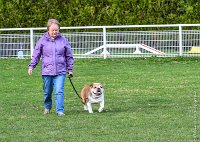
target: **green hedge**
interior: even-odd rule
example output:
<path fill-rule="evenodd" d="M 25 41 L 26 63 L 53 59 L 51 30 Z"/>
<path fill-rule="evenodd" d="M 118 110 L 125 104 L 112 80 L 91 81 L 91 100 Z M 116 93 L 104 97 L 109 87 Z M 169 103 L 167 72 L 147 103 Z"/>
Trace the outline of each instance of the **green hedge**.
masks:
<path fill-rule="evenodd" d="M 55 18 L 59 20 L 62 26 L 90 26 L 113 25 L 131 25 L 162 24 L 189 24 L 200 23 L 200 1 L 198 0 L 136 0 L 42 0 L 38 1 L 34 0 L 0 0 L 0 21 L 1 19 L 0 26 L 2 28 L 8 28 L 31 27 L 45 27 L 46 23 L 49 18 Z"/>

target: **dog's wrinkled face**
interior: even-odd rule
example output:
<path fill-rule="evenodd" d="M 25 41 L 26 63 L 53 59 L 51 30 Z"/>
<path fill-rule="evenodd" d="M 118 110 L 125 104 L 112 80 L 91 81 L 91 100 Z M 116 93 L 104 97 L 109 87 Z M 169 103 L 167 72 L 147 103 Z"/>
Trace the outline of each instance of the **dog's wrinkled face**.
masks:
<path fill-rule="evenodd" d="M 92 83 L 91 86 L 91 90 L 92 96 L 96 97 L 101 96 L 104 90 L 102 84 L 100 83 Z"/>

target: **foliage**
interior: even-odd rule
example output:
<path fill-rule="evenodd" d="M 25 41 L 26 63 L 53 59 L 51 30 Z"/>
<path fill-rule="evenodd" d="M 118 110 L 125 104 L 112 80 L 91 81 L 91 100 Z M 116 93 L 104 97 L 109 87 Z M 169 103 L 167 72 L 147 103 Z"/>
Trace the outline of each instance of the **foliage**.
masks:
<path fill-rule="evenodd" d="M 140 25 L 144 24 L 170 24 L 199 23 L 200 15 L 200 1 L 196 0 L 135 0 L 134 1 L 130 0 L 77 0 L 58 0 L 54 1 L 48 0 L 43 0 L 39 1 L 33 0 L 28 1 L 22 0 L 12 0 L 8 1 L 4 0 L 0 0 L 0 21 L 1 19 L 0 28 L 38 27 L 42 27 L 46 26 L 46 21 L 51 18 L 55 18 L 59 20 L 62 26 L 88 26 L 111 25 L 132 25 L 136 24 Z"/>

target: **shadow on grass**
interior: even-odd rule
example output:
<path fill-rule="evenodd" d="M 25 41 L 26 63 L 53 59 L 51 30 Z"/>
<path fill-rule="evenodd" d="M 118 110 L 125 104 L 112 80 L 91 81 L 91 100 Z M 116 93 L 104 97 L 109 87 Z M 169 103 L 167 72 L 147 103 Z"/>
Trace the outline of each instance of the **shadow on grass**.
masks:
<path fill-rule="evenodd" d="M 142 113 L 146 114 L 153 113 L 157 113 L 166 111 L 167 112 L 173 109 L 176 109 L 177 105 L 171 100 L 165 99 L 155 99 L 150 98 L 152 99 L 141 100 L 137 100 L 129 102 L 119 101 L 114 102 L 116 103 L 110 102 L 111 103 L 107 102 L 105 105 L 105 108 L 103 112 L 100 113 L 104 114 L 109 114 L 128 113 Z M 72 102 L 66 102 L 65 107 L 65 111 L 66 115 L 86 114 L 89 114 L 89 112 L 84 110 L 83 108 L 83 104 L 79 103 L 77 103 L 77 100 L 72 100 Z M 33 111 L 35 112 L 43 114 L 44 108 L 42 105 L 39 105 L 34 103 L 32 104 L 31 105 L 31 109 L 35 110 Z M 94 114 L 101 114 L 98 112 L 99 104 L 94 104 L 93 106 L 93 110 Z M 55 107 L 56 106 L 53 106 L 51 112 L 56 114 Z"/>

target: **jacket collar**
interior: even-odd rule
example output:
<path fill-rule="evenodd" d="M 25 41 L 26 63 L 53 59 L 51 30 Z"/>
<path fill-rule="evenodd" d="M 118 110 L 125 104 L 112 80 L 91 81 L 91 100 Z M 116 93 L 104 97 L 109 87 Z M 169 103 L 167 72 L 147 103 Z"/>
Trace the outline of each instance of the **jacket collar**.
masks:
<path fill-rule="evenodd" d="M 45 32 L 44 35 L 48 41 L 54 41 L 50 36 L 48 32 Z M 56 39 L 62 36 L 61 35 L 59 32 L 56 38 Z"/>

